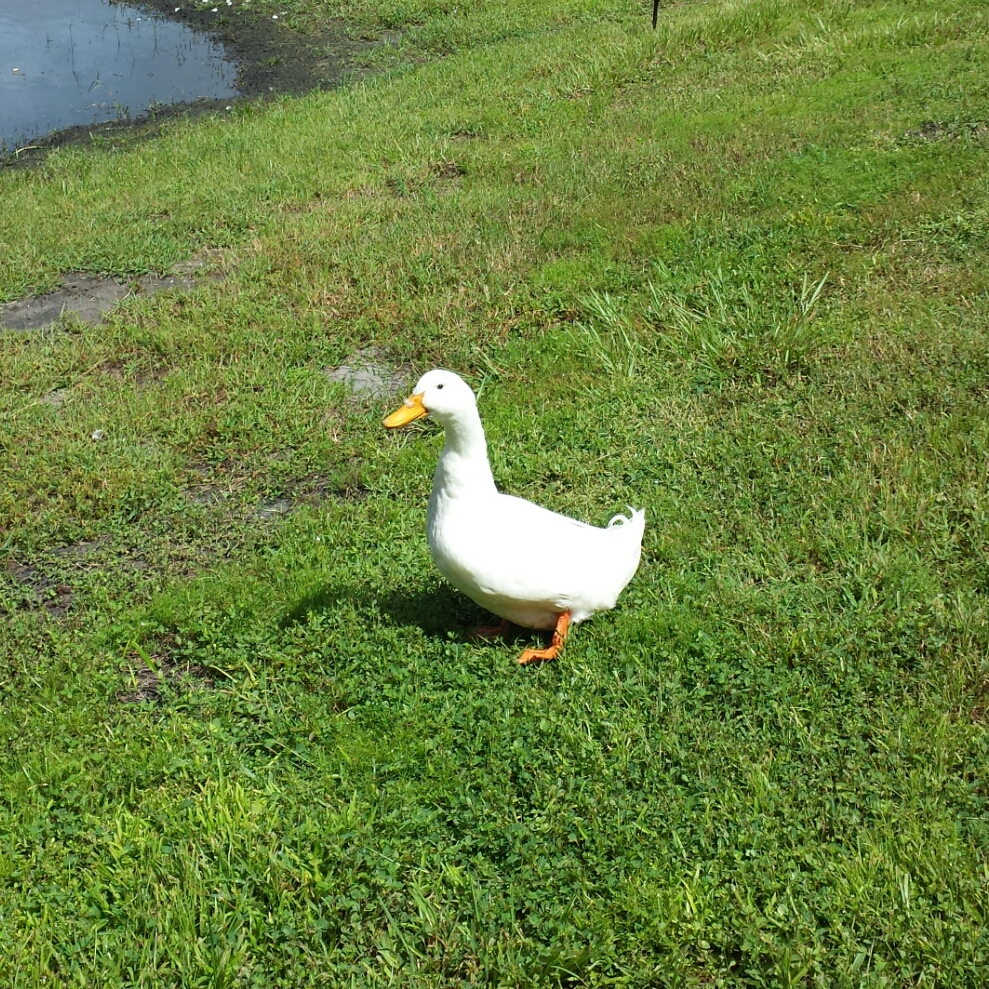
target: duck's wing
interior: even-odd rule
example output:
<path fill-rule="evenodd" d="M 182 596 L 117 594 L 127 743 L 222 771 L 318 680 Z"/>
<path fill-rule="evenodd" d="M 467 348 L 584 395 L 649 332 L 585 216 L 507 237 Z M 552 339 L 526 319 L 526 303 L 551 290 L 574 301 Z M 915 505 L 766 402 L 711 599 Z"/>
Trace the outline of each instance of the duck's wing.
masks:
<path fill-rule="evenodd" d="M 608 550 L 608 531 L 553 512 L 526 500 L 506 495 L 499 495 L 483 518 L 477 520 L 469 541 L 473 551 L 469 555 L 470 576 L 477 587 L 485 593 L 556 607 L 569 607 L 574 598 L 585 593 Z"/>

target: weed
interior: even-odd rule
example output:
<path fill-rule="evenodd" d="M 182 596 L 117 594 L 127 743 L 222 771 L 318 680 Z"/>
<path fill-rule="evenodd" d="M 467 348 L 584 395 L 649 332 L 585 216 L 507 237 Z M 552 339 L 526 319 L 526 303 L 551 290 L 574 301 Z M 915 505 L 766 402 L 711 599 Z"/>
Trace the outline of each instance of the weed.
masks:
<path fill-rule="evenodd" d="M 578 301 L 589 318 L 575 321 L 568 333 L 568 339 L 575 353 L 595 363 L 607 374 L 627 378 L 634 378 L 637 365 L 646 356 L 635 330 L 614 299 L 606 293 L 592 292 Z"/>
<path fill-rule="evenodd" d="M 790 298 L 772 298 L 738 272 L 727 278 L 720 268 L 692 290 L 672 287 L 669 270 L 659 264 L 660 281 L 649 283 L 650 301 L 645 311 L 645 318 L 659 333 L 663 345 L 676 356 L 691 361 L 713 377 L 775 381 L 800 368 L 823 343 L 820 327 L 814 320 L 814 312 L 828 275 L 813 283 L 804 275 L 799 291 Z"/>

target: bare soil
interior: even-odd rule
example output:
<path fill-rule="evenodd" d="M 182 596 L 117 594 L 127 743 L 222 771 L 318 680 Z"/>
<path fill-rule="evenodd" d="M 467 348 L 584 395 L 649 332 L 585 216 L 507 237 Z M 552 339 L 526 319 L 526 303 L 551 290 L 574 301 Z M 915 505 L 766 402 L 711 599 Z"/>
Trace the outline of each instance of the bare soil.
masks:
<path fill-rule="evenodd" d="M 164 275 L 148 274 L 129 279 L 97 276 L 87 272 L 72 272 L 65 275 L 57 289 L 43 295 L 24 298 L 0 306 L 0 330 L 28 331 L 42 329 L 57 321 L 63 313 L 70 312 L 83 321 L 95 324 L 110 310 L 122 300 L 130 296 L 151 297 L 164 290 L 189 290 L 197 283 L 192 274 L 203 265 L 201 260 L 193 260 L 176 266 Z"/>

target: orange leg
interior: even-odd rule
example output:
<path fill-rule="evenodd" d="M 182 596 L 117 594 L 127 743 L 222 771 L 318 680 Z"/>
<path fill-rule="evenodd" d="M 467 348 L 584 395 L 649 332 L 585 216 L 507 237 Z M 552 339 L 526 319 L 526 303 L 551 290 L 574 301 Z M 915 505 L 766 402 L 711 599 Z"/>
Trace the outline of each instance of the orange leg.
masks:
<path fill-rule="evenodd" d="M 537 661 L 555 659 L 559 654 L 567 637 L 570 620 L 570 611 L 559 614 L 552 637 L 551 644 L 548 648 L 540 650 L 526 649 L 519 658 L 519 664 L 524 665 Z"/>
<path fill-rule="evenodd" d="M 512 624 L 507 619 L 503 619 L 499 625 L 480 625 L 470 630 L 468 634 L 470 639 L 486 640 L 504 636 Z"/>

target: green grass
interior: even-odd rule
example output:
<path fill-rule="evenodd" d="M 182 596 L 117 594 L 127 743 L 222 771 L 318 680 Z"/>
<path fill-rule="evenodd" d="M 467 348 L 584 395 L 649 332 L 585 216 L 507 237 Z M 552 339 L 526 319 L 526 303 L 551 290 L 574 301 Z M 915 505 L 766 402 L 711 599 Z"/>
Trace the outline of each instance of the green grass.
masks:
<path fill-rule="evenodd" d="M 702 0 L 663 7 L 659 31 L 631 4 L 477 4 L 454 38 L 452 6 L 282 3 L 304 25 L 344 12 L 367 29 L 416 22 L 415 53 L 448 56 L 338 91 L 183 123 L 140 147 L 55 150 L 38 169 L 0 173 L 0 299 L 46 289 L 71 269 L 135 275 L 196 256 L 223 277 L 185 294 L 130 300 L 96 328 L 65 319 L 45 333 L 0 335 L 0 732 L 5 744 L 0 823 L 0 983 L 12 986 L 760 986 L 977 987 L 988 969 L 989 421 L 985 412 L 989 377 L 989 16 L 981 3 Z M 463 631 L 483 616 L 439 579 L 424 547 L 425 500 L 441 438 L 433 427 L 395 438 L 379 427 L 392 402 L 355 402 L 322 372 L 367 345 L 420 372 L 438 364 L 462 371 L 478 389 L 496 477 L 505 489 L 599 524 L 629 502 L 648 511 L 643 563 L 616 610 L 576 630 L 559 662 L 523 671 L 514 662 L 523 643 L 472 644 Z"/>

